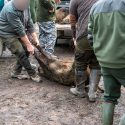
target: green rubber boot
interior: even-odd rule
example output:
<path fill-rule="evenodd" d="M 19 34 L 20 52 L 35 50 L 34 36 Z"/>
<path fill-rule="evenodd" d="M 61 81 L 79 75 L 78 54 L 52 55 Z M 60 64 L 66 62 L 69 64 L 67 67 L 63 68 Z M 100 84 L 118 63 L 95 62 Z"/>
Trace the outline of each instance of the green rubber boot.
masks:
<path fill-rule="evenodd" d="M 106 101 L 103 105 L 103 125 L 113 125 L 113 120 L 114 112 L 115 104 L 111 103 L 106 103 Z"/>
<path fill-rule="evenodd" d="M 101 76 L 101 70 L 92 69 L 90 73 L 90 80 L 89 87 L 88 98 L 90 102 L 95 102 L 96 100 L 96 96 L 97 92 L 96 94 L 98 87 L 98 86 Z"/>
<path fill-rule="evenodd" d="M 125 125 L 125 115 L 124 115 L 121 120 L 119 125 Z"/>

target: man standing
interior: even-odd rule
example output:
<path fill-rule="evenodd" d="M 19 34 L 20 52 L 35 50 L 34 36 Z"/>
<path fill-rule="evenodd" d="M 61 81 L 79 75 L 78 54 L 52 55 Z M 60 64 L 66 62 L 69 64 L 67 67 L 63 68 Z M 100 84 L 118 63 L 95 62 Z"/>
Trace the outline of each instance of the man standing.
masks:
<path fill-rule="evenodd" d="M 87 29 L 89 13 L 92 6 L 95 2 L 97 0 L 71 0 L 70 7 L 70 19 L 72 31 L 73 39 L 76 45 L 75 50 L 75 72 L 76 86 L 75 88 L 71 88 L 70 90 L 72 94 L 82 97 L 84 97 L 86 96 L 85 87 L 85 83 L 87 79 L 87 74 L 86 72 L 87 70 L 88 65 L 90 69 L 90 82 L 88 95 L 89 99 L 89 101 L 94 102 L 96 101 L 96 92 L 100 78 L 100 67 L 98 62 L 94 54 L 94 52 L 90 46 L 87 39 Z"/>
<path fill-rule="evenodd" d="M 125 1 L 123 0 L 99 0 L 92 8 L 90 14 L 90 18 L 88 27 L 89 33 L 89 38 L 93 39 L 93 45 L 94 51 L 101 66 L 102 70 L 102 75 L 103 73 L 105 91 L 104 95 L 103 114 L 103 125 L 113 125 L 113 121 L 114 111 L 115 106 L 118 102 L 116 101 L 120 98 L 121 92 L 121 85 L 125 86 L 125 47 L 124 49 L 125 43 L 125 22 L 124 24 L 125 18 Z"/>
<path fill-rule="evenodd" d="M 14 73 L 12 75 L 13 78 L 20 78 L 21 76 L 22 67 L 24 67 L 28 73 L 30 77 L 33 81 L 40 82 L 41 78 L 37 75 L 34 69 L 32 69 L 31 65 L 28 59 L 29 54 L 34 54 L 34 48 L 30 42 L 27 36 L 26 31 L 30 33 L 32 36 L 35 44 L 39 45 L 39 39 L 38 41 L 35 31 L 34 33 L 33 23 L 30 14 L 29 5 L 29 1 L 27 0 L 12 0 L 12 1 L 5 5 L 0 14 L 0 42 L 4 43 L 11 52 L 16 55 L 17 59 L 17 65 L 16 65 Z"/>
<path fill-rule="evenodd" d="M 44 50 L 48 56 L 56 59 L 56 56 L 53 55 L 54 51 L 54 49 L 56 41 L 57 36 L 57 32 L 55 24 L 56 14 L 55 16 L 56 4 L 57 3 L 61 0 L 38 0 L 38 11 L 37 11 L 38 13 L 37 14 L 39 26 L 40 36 L 39 35 L 40 43 L 41 45 Z"/>

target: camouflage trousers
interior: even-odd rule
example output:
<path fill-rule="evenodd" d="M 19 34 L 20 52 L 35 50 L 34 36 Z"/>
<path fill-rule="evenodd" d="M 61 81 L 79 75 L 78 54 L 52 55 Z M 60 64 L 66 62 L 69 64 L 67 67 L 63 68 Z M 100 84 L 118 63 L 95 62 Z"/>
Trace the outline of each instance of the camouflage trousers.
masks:
<path fill-rule="evenodd" d="M 39 34 L 40 44 L 44 51 L 50 54 L 53 54 L 56 41 L 57 36 L 57 32 L 56 28 L 55 23 L 54 21 L 50 21 L 46 22 L 43 22 L 39 23 L 39 28 L 40 36 Z"/>
<path fill-rule="evenodd" d="M 0 37 L 0 42 L 2 42 L 11 52 L 13 54 L 16 56 L 17 62 L 15 68 L 15 73 L 21 73 L 22 69 L 22 67 L 24 67 L 29 75 L 30 76 L 32 76 L 36 73 L 34 69 L 32 69 L 32 67 L 30 63 L 28 58 L 29 56 L 29 52 L 28 52 L 26 47 L 24 47 L 26 46 L 22 44 L 21 40 L 20 40 L 16 38 L 4 38 Z"/>

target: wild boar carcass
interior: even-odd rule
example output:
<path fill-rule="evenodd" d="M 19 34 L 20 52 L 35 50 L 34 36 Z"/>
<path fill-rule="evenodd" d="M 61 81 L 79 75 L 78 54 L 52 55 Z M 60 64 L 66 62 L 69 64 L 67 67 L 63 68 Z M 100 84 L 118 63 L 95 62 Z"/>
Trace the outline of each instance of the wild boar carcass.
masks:
<path fill-rule="evenodd" d="M 52 81 L 54 81 L 64 85 L 73 85 L 74 83 L 74 64 L 71 60 L 71 62 L 66 60 L 61 60 L 59 59 L 54 61 L 50 60 L 44 56 L 43 58 L 43 55 L 41 53 L 37 52 L 36 54 L 35 52 L 35 56 L 40 65 L 39 70 L 40 75 L 41 75 L 47 78 Z"/>

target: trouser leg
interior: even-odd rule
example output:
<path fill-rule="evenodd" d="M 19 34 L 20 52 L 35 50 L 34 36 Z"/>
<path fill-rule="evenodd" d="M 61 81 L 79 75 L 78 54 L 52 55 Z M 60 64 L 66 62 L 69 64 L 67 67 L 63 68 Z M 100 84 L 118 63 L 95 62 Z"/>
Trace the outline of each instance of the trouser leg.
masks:
<path fill-rule="evenodd" d="M 34 74 L 36 73 L 34 69 L 32 69 L 32 67 L 26 55 L 24 54 L 26 53 L 19 53 L 18 58 L 19 62 L 26 70 L 30 76 L 36 75 Z"/>
<path fill-rule="evenodd" d="M 91 54 L 92 53 L 88 52 L 92 50 L 90 46 L 86 37 L 84 38 L 80 38 L 82 39 L 77 40 L 76 48 L 75 49 L 75 68 L 77 71 L 81 70 L 79 71 L 83 70 L 86 71 L 89 64 L 89 61 Z"/>
<path fill-rule="evenodd" d="M 55 24 L 55 22 L 51 21 L 47 22 L 45 22 L 39 23 L 40 34 L 39 39 L 40 37 L 40 42 L 41 46 L 44 50 L 45 52 L 49 54 L 53 54 L 54 53 L 54 49 L 56 41 L 57 36 L 57 32 Z"/>
<path fill-rule="evenodd" d="M 100 75 L 101 75 L 100 71 L 100 67 L 95 55 L 93 50 L 91 48 L 88 43 L 88 40 L 85 38 L 82 39 L 77 41 L 75 56 L 75 67 L 76 71 L 86 71 L 88 66 L 90 67 L 90 80 L 89 91 L 88 96 L 89 94 L 89 100 L 91 101 L 95 101 L 96 99 L 96 93 L 99 81 L 100 81 Z"/>
<path fill-rule="evenodd" d="M 102 67 L 102 72 L 104 83 L 104 98 L 105 102 L 111 102 L 115 104 L 119 103 L 116 101 L 120 98 L 121 94 L 121 84 L 116 77 L 116 75 L 114 75 L 115 70 L 109 69 L 111 68 L 106 68 Z"/>
<path fill-rule="evenodd" d="M 20 74 L 22 70 L 23 67 L 18 59 L 17 58 L 17 62 L 15 68 L 15 72 L 16 74 Z M 26 47 L 22 44 L 20 38 L 19 40 L 24 50 L 27 57 L 28 59 L 29 57 L 29 52 L 28 52 Z"/>
<path fill-rule="evenodd" d="M 104 68 L 103 66 L 102 71 L 104 82 L 104 90 L 105 88 L 104 97 L 103 112 L 103 125 L 113 125 L 113 121 L 114 113 L 115 105 L 117 104 L 117 100 L 120 98 L 121 92 L 121 84 L 116 76 L 120 73 L 120 69 L 118 74 L 117 70 L 110 69 L 108 68 Z M 123 80 L 123 77 L 122 78 Z"/>
<path fill-rule="evenodd" d="M 22 45 L 19 40 L 14 38 L 9 38 L 11 39 L 5 39 L 5 43 L 7 47 L 12 53 L 16 55 L 17 59 L 17 64 L 19 65 L 18 68 L 19 68 L 18 71 L 20 69 L 21 71 L 21 66 L 23 66 L 26 70 L 30 76 L 36 75 L 35 74 L 35 70 L 33 70 L 29 61 L 26 53 Z"/>
<path fill-rule="evenodd" d="M 16 74 L 20 74 L 22 70 L 22 65 L 21 65 L 19 60 L 17 58 L 17 61 L 15 67 L 15 72 Z"/>
<path fill-rule="evenodd" d="M 75 84 L 76 84 L 75 88 L 71 88 L 70 91 L 72 94 L 82 97 L 85 97 L 86 93 L 85 92 L 85 84 L 87 80 L 87 72 L 88 60 L 89 56 L 86 50 L 87 49 L 91 49 L 86 38 L 84 39 L 85 38 L 78 40 L 77 43 L 75 53 Z"/>
<path fill-rule="evenodd" d="M 104 76 L 104 83 L 105 91 L 104 96 L 105 102 L 103 104 L 103 116 L 102 114 L 103 118 L 103 125 L 113 125 L 114 111 L 116 101 L 117 101 L 116 97 L 113 98 L 112 95 L 114 96 L 113 93 L 114 93 L 113 90 L 114 86 L 112 85 L 116 83 L 116 81 L 113 77 L 109 76 Z M 114 102 L 115 100 L 115 103 Z"/>

